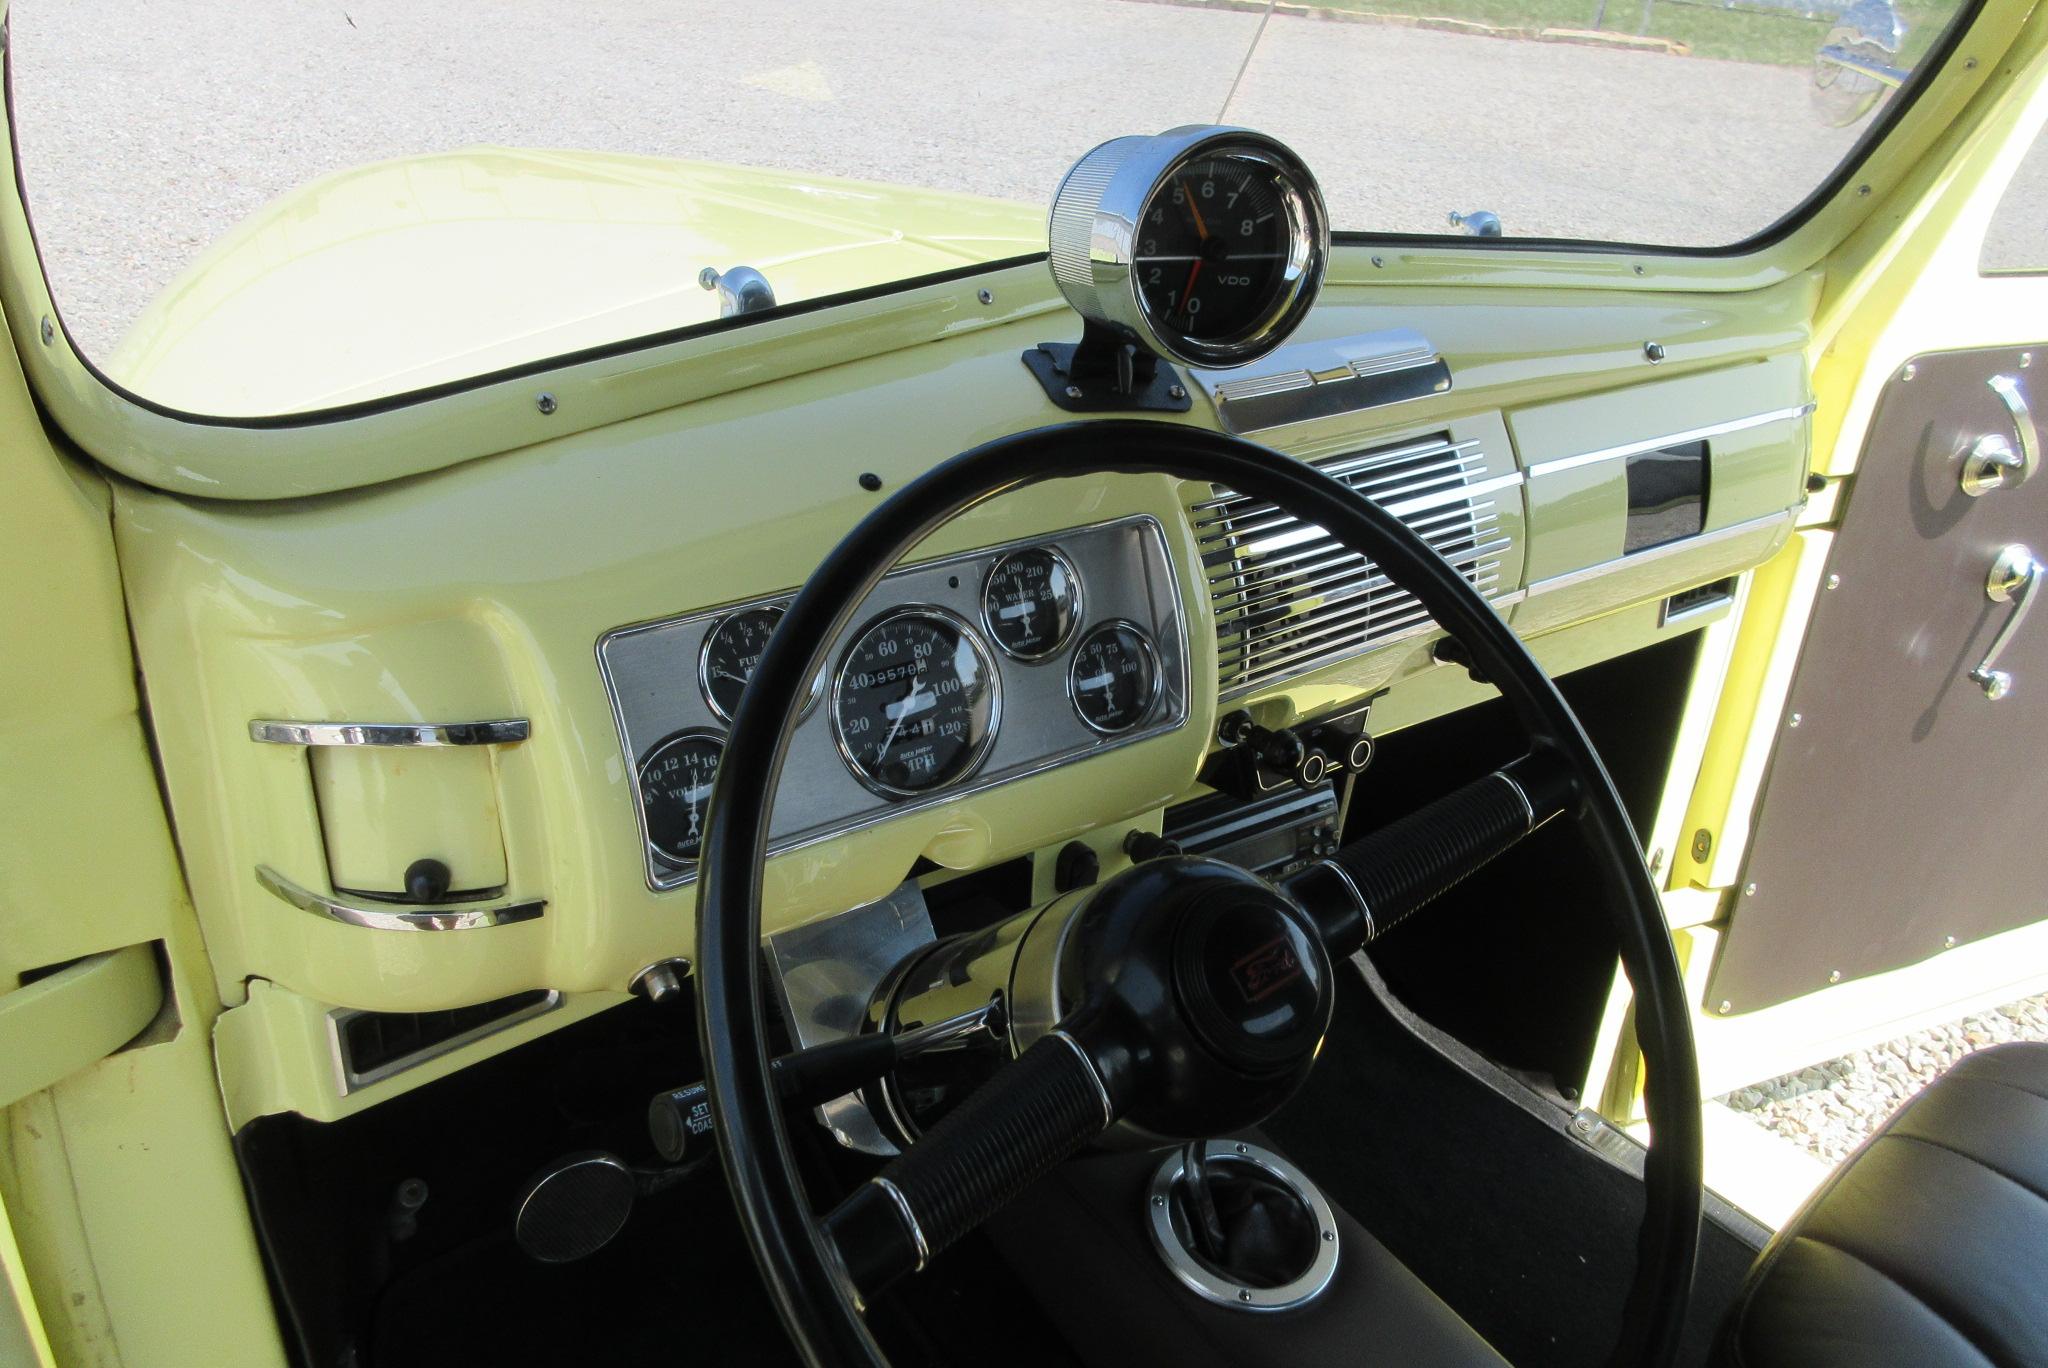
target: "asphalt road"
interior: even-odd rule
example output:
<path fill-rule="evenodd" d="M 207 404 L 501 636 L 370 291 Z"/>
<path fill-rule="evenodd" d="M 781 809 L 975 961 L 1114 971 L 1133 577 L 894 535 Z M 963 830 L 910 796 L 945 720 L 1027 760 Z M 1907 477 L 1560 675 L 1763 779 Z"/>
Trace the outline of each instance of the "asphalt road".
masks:
<path fill-rule="evenodd" d="M 480 143 L 602 149 L 851 175 L 1044 203 L 1072 159 L 1105 137 L 1218 118 L 1259 17 L 1127 0 L 860 0 L 500 0 L 485 6 L 454 0 L 17 0 L 11 18 L 18 133 L 32 210 L 66 320 L 91 353 L 109 349 L 150 298 L 208 243 L 267 200 L 322 173 L 374 160 Z M 1493 209 L 1511 234 L 1561 234 L 1703 245 L 1743 238 L 1790 208 L 1850 147 L 1858 130 L 1825 129 L 1810 113 L 1803 70 L 1278 16 L 1268 24 L 1227 115 L 1291 141 L 1322 177 L 1338 227 L 1443 232 L 1447 210 Z"/>

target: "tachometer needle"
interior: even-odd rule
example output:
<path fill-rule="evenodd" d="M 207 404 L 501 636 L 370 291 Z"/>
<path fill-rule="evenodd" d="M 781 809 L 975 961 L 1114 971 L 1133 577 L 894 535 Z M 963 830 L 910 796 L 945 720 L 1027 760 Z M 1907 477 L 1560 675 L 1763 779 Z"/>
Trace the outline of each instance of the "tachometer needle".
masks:
<path fill-rule="evenodd" d="M 1191 266 L 1185 287 L 1182 293 L 1182 313 L 1192 313 L 1191 306 L 1194 287 L 1203 261 L 1198 257 Z"/>
<path fill-rule="evenodd" d="M 1184 200 L 1190 211 L 1199 239 L 1206 241 L 1209 235 L 1194 196 L 1188 192 L 1186 184 L 1183 180 L 1180 184 Z"/>

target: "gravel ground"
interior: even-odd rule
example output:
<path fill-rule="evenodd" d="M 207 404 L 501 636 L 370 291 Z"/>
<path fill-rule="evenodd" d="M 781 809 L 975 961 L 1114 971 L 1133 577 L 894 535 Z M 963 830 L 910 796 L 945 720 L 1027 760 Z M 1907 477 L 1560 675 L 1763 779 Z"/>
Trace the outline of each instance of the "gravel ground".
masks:
<path fill-rule="evenodd" d="M 2013 1040 L 2048 1041 L 2048 993 L 1879 1045 L 1728 1094 L 1717 1100 L 1781 1137 L 1794 1141 L 1830 1165 L 1840 1162 L 1898 1107 L 1967 1053 Z"/>

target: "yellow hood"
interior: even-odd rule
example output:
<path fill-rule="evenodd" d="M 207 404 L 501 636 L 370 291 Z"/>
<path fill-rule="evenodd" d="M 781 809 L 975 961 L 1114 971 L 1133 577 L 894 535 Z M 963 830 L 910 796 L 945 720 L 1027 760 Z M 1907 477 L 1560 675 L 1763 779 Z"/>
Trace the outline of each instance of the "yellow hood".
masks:
<path fill-rule="evenodd" d="M 1036 206 L 830 178 L 615 154 L 475 148 L 373 165 L 328 176 L 275 200 L 216 243 L 152 303 L 105 364 L 113 379 L 152 402 L 201 414 L 247 416 L 303 411 L 381 397 L 716 319 L 719 300 L 697 283 L 703 267 L 753 266 L 767 277 L 782 304 L 1045 250 L 1044 211 Z"/>

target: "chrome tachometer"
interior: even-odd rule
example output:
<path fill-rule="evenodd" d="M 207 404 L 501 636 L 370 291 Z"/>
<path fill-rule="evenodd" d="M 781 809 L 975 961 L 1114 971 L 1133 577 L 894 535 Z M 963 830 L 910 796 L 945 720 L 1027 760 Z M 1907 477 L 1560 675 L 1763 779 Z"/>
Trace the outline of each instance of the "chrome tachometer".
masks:
<path fill-rule="evenodd" d="M 1070 304 L 1087 320 L 1166 358 L 1201 367 L 1224 368 L 1247 364 L 1276 348 L 1304 318 L 1318 293 L 1329 254 L 1330 229 L 1319 187 L 1300 159 L 1273 138 L 1241 128 L 1191 125 L 1154 136 L 1117 138 L 1090 151 L 1068 174 L 1056 194 L 1050 222 L 1051 271 Z"/>
<path fill-rule="evenodd" d="M 979 765 L 994 741 L 999 711 L 999 684 L 990 654 L 970 627 L 948 612 L 927 606 L 906 606 L 883 614 L 862 629 L 844 655 L 832 689 L 832 724 L 841 752 L 854 775 L 871 790 L 889 797 L 913 796 L 939 789 L 968 775 Z"/>

